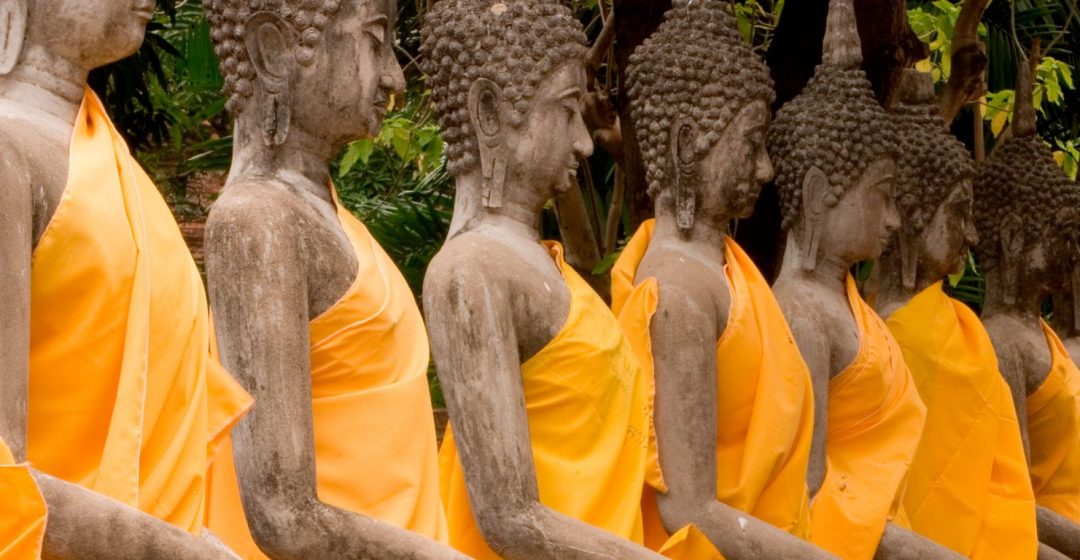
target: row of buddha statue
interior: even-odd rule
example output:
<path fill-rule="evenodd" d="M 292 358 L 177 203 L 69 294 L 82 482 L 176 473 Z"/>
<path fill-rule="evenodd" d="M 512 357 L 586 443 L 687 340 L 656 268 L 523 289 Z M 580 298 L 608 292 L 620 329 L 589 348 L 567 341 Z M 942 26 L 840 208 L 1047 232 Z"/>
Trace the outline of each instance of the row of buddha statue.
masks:
<path fill-rule="evenodd" d="M 584 27 L 559 0 L 440 0 L 425 14 L 421 56 L 457 189 L 449 237 L 427 271 L 421 311 L 402 276 L 365 226 L 342 206 L 330 181 L 329 163 L 345 142 L 377 134 L 390 101 L 406 87 L 394 50 L 395 0 L 204 0 L 235 126 L 233 162 L 225 189 L 210 211 L 205 242 L 207 289 L 165 202 L 86 84 L 89 71 L 134 53 L 153 14 L 153 0 L 0 0 L 0 559 L 71 559 L 695 559 L 1080 559 L 1080 311 L 1080 189 L 1063 175 L 1035 131 L 1030 64 L 1021 66 L 1011 133 L 978 168 L 939 114 L 930 77 L 908 69 L 895 106 L 881 107 L 863 70 L 852 0 L 831 0 L 821 63 L 801 94 L 773 115 L 774 91 L 767 67 L 741 38 L 729 3 L 721 0 L 677 0 L 626 68 L 630 112 L 656 214 L 632 235 L 612 271 L 610 308 L 566 261 L 561 245 L 539 237 L 541 210 L 575 184 L 578 166 L 594 149 L 583 112 L 590 96 Z M 732 221 L 751 215 L 763 183 L 777 186 L 788 241 L 777 281 L 771 286 L 728 232 Z M 985 276 L 987 300 L 981 317 L 945 293 L 942 279 L 963 268 L 972 247 Z M 426 375 L 433 355 L 451 425 L 438 449 Z M 874 260 L 878 287 L 868 304 L 849 271 Z M 1059 305 L 1065 342 L 1040 317 L 1051 294 Z"/>

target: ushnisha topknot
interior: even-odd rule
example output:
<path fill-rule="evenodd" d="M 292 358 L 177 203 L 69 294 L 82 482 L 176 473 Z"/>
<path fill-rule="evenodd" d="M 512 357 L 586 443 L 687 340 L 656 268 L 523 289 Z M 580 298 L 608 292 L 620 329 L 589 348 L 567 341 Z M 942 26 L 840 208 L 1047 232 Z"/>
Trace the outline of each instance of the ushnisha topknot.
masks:
<path fill-rule="evenodd" d="M 302 65 L 310 65 L 314 59 L 314 48 L 321 41 L 324 30 L 340 9 L 341 0 L 205 0 L 204 4 L 211 30 L 211 37 L 215 45 L 215 51 L 221 61 L 220 66 L 225 82 L 224 91 L 228 96 L 227 109 L 235 115 L 241 113 L 247 100 L 254 92 L 255 69 L 249 59 L 245 45 L 245 24 L 252 14 L 259 12 L 270 12 L 293 26 L 299 39 L 294 52 L 295 59 Z"/>
<path fill-rule="evenodd" d="M 550 74 L 569 61 L 583 60 L 587 52 L 587 40 L 581 23 L 574 18 L 569 9 L 555 0 L 441 0 L 425 15 L 422 33 L 421 68 L 427 76 L 446 146 L 448 169 L 454 175 L 466 173 L 478 165 L 479 154 L 475 134 L 470 121 L 467 101 L 471 86 L 480 78 L 491 80 L 502 90 L 503 100 L 512 105 L 511 125 L 517 127 L 523 124 L 536 91 Z"/>
<path fill-rule="evenodd" d="M 769 132 L 767 145 L 776 170 L 776 182 L 781 203 L 784 229 L 791 229 L 802 211 L 802 181 L 813 166 L 822 170 L 829 179 L 832 191 L 827 195 L 826 202 L 831 205 L 837 203 L 855 183 L 869 165 L 883 157 L 896 157 L 898 134 L 887 114 L 877 101 L 867 76 L 859 67 L 862 59 L 852 0 L 831 0 L 824 46 L 823 63 L 815 69 L 815 73 L 802 92 L 780 110 Z"/>
<path fill-rule="evenodd" d="M 938 208 L 962 181 L 975 178 L 974 161 L 964 144 L 951 134 L 935 101 L 933 79 L 929 74 L 907 68 L 902 78 L 899 104 L 891 109 L 890 115 L 899 135 L 898 166 L 899 171 L 895 189 L 895 196 L 898 208 L 903 218 L 903 228 L 909 234 L 919 234 L 931 221 Z"/>
<path fill-rule="evenodd" d="M 728 0 L 674 0 L 658 29 L 634 51 L 627 69 L 628 95 L 635 131 L 646 167 L 650 195 L 654 197 L 669 186 L 672 170 L 670 140 L 671 127 L 679 116 L 689 118 L 701 128 L 695 150 L 699 158 L 712 148 L 738 112 L 750 102 L 760 100 L 770 107 L 775 97 L 772 81 L 767 67 L 741 38 Z"/>
<path fill-rule="evenodd" d="M 975 224 L 981 237 L 977 250 L 982 268 L 991 268 L 999 262 L 1002 251 L 1000 229 L 1011 215 L 1022 221 L 1025 245 L 1029 247 L 1043 241 L 1055 242 L 1073 237 L 1071 229 L 1077 228 L 1077 212 L 1080 208 L 1080 192 L 1054 161 L 1050 148 L 1036 133 L 1031 68 L 1027 61 L 1021 61 L 1016 89 L 1013 135 L 995 148 L 989 158 L 980 166 L 973 185 Z"/>

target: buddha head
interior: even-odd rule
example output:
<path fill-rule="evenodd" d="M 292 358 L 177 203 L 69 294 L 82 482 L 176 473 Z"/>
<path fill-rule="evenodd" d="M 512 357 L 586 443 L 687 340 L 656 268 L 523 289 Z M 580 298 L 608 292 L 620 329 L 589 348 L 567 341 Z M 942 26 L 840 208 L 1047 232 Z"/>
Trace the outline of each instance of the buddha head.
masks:
<path fill-rule="evenodd" d="M 1050 149 L 1037 133 L 1035 110 L 1032 101 L 1032 70 L 1028 62 L 1023 60 L 1019 69 L 1011 137 L 998 145 L 979 169 L 973 185 L 975 223 L 981 237 L 976 251 L 983 271 L 998 271 L 1004 303 L 1015 304 L 1021 288 L 1043 294 L 1067 289 L 1077 256 L 1076 238 L 1079 227 L 1080 193 L 1054 161 Z"/>
<path fill-rule="evenodd" d="M 649 189 L 659 215 L 674 215 L 681 234 L 689 236 L 697 219 L 708 219 L 723 227 L 732 219 L 750 216 L 762 185 L 773 178 L 773 168 L 764 144 L 775 95 L 767 67 L 740 38 L 730 3 L 724 0 L 674 0 L 658 29 L 633 53 L 627 71 L 631 114 L 646 170 Z"/>
<path fill-rule="evenodd" d="M 803 270 L 812 271 L 822 257 L 849 264 L 878 258 L 900 223 L 893 199 L 893 187 L 897 173 L 895 155 L 898 140 L 895 127 L 875 98 L 869 81 L 860 67 L 862 56 L 851 0 L 832 0 L 827 23 L 823 60 L 802 92 L 780 110 L 768 135 L 768 147 L 776 166 L 776 183 L 782 208 L 783 226 L 801 252 L 800 260 Z"/>
<path fill-rule="evenodd" d="M 449 170 L 458 180 L 456 221 L 483 209 L 496 210 L 523 198 L 548 200 L 575 185 L 578 162 L 591 154 L 593 145 L 582 116 L 586 89 L 586 38 L 581 24 L 556 0 L 440 0 L 425 17 L 421 50 L 423 71 L 427 74 L 444 139 Z"/>
<path fill-rule="evenodd" d="M 935 99 L 933 80 L 929 74 L 907 69 L 902 77 L 898 104 L 889 112 L 899 134 L 898 176 L 895 188 L 895 197 L 901 224 L 894 249 L 899 252 L 902 284 L 909 289 L 915 289 L 918 276 L 936 281 L 949 274 L 963 270 L 968 250 L 978 242 L 972 214 L 973 195 L 972 184 L 975 173 L 974 162 L 965 146 L 951 134 L 941 116 Z"/>
<path fill-rule="evenodd" d="M 335 146 L 359 137 L 373 136 L 378 132 L 392 96 L 405 88 L 402 70 L 393 52 L 396 9 L 394 0 L 204 0 L 215 50 L 221 60 L 228 109 L 238 120 L 247 119 L 260 125 L 267 146 L 282 146 L 294 127 L 309 135 L 328 140 Z"/>
<path fill-rule="evenodd" d="M 18 63 L 21 55 L 31 46 L 42 49 L 50 55 L 67 61 L 84 72 L 123 59 L 137 51 L 144 38 L 147 24 L 153 16 L 156 0 L 4 0 L 0 5 L 0 76 L 10 73 Z"/>

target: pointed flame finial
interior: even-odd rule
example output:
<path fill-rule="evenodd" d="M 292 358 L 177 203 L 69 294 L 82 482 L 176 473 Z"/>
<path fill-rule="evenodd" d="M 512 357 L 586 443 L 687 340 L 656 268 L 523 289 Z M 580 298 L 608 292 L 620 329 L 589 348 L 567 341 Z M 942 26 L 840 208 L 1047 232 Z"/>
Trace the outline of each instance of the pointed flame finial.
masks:
<path fill-rule="evenodd" d="M 861 46 L 853 4 L 853 0 L 831 0 L 829 10 L 823 46 L 823 63 L 844 68 L 855 68 L 860 66 L 863 60 Z"/>
<path fill-rule="evenodd" d="M 1015 112 L 1013 117 L 1012 130 L 1013 136 L 1019 137 L 1034 136 L 1037 131 L 1037 118 L 1033 98 L 1033 91 L 1034 83 L 1033 77 L 1034 69 L 1038 64 L 1040 56 L 1040 45 L 1037 39 L 1033 45 L 1030 57 L 1022 57 L 1018 65 L 1017 82 L 1015 86 L 1014 108 Z"/>

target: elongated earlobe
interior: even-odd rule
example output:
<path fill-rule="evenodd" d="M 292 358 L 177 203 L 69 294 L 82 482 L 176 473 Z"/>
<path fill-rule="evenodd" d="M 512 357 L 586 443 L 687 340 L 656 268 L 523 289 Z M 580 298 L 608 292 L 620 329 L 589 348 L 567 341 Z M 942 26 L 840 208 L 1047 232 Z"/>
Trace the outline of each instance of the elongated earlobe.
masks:
<path fill-rule="evenodd" d="M 696 211 L 696 198 L 698 191 L 698 162 L 696 146 L 699 132 L 697 124 L 688 118 L 680 117 L 675 121 L 670 132 L 671 157 L 675 168 L 675 182 L 674 187 L 676 222 L 681 235 L 687 239 L 691 234 L 695 223 Z"/>
<path fill-rule="evenodd" d="M 917 239 L 911 239 L 904 231 L 898 232 L 898 245 L 901 262 L 901 274 L 902 284 L 905 289 L 912 290 L 916 287 L 918 268 L 918 256 Z"/>
<path fill-rule="evenodd" d="M 1004 304 L 1012 305 L 1016 303 L 1018 293 L 1020 268 L 1024 257 L 1023 253 L 1025 244 L 1022 219 L 1015 214 L 1011 214 L 1005 218 L 1001 228 L 1000 238 L 1001 242 L 1001 252 L 1002 280 L 1004 284 L 1003 297 Z"/>
<path fill-rule="evenodd" d="M 295 32 L 290 24 L 276 15 L 268 12 L 260 12 L 255 14 L 245 22 L 245 44 L 259 84 L 260 105 L 267 108 L 262 125 L 264 140 L 267 146 L 273 147 L 282 145 L 289 135 L 291 120 L 291 94 L 289 86 L 289 76 L 295 59 L 289 55 L 295 38 Z"/>
<path fill-rule="evenodd" d="M 816 269 L 817 260 L 824 220 L 824 215 L 827 210 L 825 198 L 829 188 L 829 182 L 823 171 L 816 167 L 812 167 L 804 178 L 802 187 L 803 205 L 803 237 L 801 263 L 803 270 L 810 272 Z"/>
<path fill-rule="evenodd" d="M 9 74 L 17 64 L 25 37 L 28 15 L 27 0 L 3 0 L 0 4 L 0 77 Z"/>
<path fill-rule="evenodd" d="M 487 208 L 500 208 L 503 203 L 503 194 L 507 169 L 507 161 L 503 148 L 503 140 L 505 131 L 500 104 L 502 93 L 500 88 L 492 80 L 478 79 L 470 89 L 468 103 L 470 119 L 477 137 L 480 163 L 483 179 L 482 203 Z"/>

